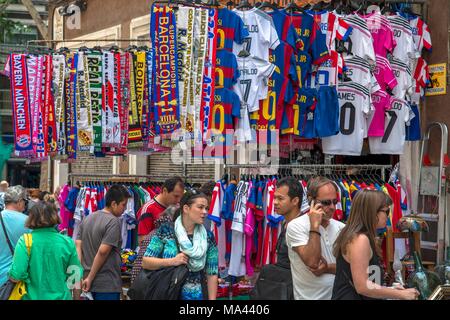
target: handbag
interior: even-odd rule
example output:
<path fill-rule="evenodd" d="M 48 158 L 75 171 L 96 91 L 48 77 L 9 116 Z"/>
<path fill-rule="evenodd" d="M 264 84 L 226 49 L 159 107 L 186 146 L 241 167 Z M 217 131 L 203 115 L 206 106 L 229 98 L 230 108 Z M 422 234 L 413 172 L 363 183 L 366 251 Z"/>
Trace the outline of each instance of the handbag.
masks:
<path fill-rule="evenodd" d="M 16 283 L 10 280 L 8 280 L 0 289 L 0 300 L 21 300 L 26 293 L 27 293 L 26 289 L 26 285 L 24 281 L 20 281 Z M 13 247 L 8 235 L 3 219 L 2 215 L 0 213 L 0 218 L 3 230 L 10 250 L 12 255 L 14 255 Z M 32 243 L 32 235 L 29 233 L 24 234 L 24 238 L 27 250 L 28 256 L 30 256 Z"/>
<path fill-rule="evenodd" d="M 294 300 L 293 291 L 293 287 L 291 270 L 275 264 L 269 264 L 271 265 L 266 265 L 261 268 L 260 274 L 254 288 L 249 295 L 251 300 Z"/>
<path fill-rule="evenodd" d="M 142 269 L 126 294 L 133 300 L 178 300 L 180 295 L 181 289 L 189 273 L 189 271 L 186 265 L 182 265 L 174 267 L 167 267 L 156 270 L 148 270 Z"/>

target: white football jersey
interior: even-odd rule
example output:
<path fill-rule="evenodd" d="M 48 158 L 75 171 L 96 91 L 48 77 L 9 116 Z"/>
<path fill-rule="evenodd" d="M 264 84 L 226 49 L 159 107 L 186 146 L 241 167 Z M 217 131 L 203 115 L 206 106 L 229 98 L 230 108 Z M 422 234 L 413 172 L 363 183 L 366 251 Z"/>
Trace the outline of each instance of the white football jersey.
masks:
<path fill-rule="evenodd" d="M 269 49 L 276 49 L 280 42 L 277 32 L 274 25 L 272 17 L 267 14 L 263 11 L 256 8 L 253 8 L 244 12 L 233 8 L 233 10 L 243 21 L 249 32 L 250 36 L 244 39 L 243 43 L 241 44 L 234 42 L 233 47 L 233 52 L 236 56 L 244 49 L 249 52 L 253 56 L 269 62 Z"/>
<path fill-rule="evenodd" d="M 416 53 L 411 26 L 408 20 L 403 17 L 399 15 L 392 15 L 387 17 L 390 23 L 393 30 L 395 40 L 397 44 L 393 52 L 394 57 L 402 61 L 407 61 L 411 58 L 415 58 Z"/>
<path fill-rule="evenodd" d="M 361 154 L 366 128 L 366 119 L 370 110 L 370 93 L 368 88 L 353 82 L 345 82 L 338 85 L 338 94 L 340 109 L 340 115 L 339 119 L 340 127 L 340 131 L 336 136 L 327 137 L 322 139 L 322 149 L 325 154 L 342 155 L 352 155 L 357 156 Z"/>
<path fill-rule="evenodd" d="M 360 57 L 356 56 L 347 55 L 344 59 L 344 71 L 347 77 L 353 82 L 360 84 L 365 87 L 370 89 L 370 94 L 382 89 L 381 88 L 376 78 L 372 73 L 370 64 L 367 60 Z"/>
<path fill-rule="evenodd" d="M 238 68 L 240 73 L 240 76 L 237 82 L 233 87 L 233 91 L 238 95 L 241 102 L 241 117 L 238 123 L 238 128 L 240 132 L 238 140 L 241 142 L 247 141 L 251 141 L 251 131 L 249 119 L 249 113 L 254 112 L 259 110 L 259 99 L 261 98 L 259 91 L 268 89 L 268 80 L 274 71 L 276 66 L 270 62 L 250 56 L 248 57 L 237 57 Z"/>
<path fill-rule="evenodd" d="M 397 86 L 393 89 L 392 93 L 396 98 L 405 99 L 407 91 L 412 91 L 413 81 L 412 75 L 409 63 L 405 63 L 395 57 L 391 56 L 389 59 L 391 66 L 392 70 L 397 81 Z"/>
<path fill-rule="evenodd" d="M 373 43 L 372 35 L 368 28 L 366 20 L 357 15 L 348 15 L 346 16 L 340 16 L 346 23 L 352 27 L 352 30 L 350 34 L 349 41 L 345 45 L 345 46 L 349 52 L 344 55 L 348 56 L 349 55 L 361 57 L 361 58 L 371 60 L 368 62 L 374 66 L 376 59 Z"/>
<path fill-rule="evenodd" d="M 414 115 L 406 101 L 402 99 L 392 98 L 391 101 L 391 108 L 385 112 L 385 131 L 383 137 L 369 137 L 370 152 L 373 154 L 403 154 L 405 142 L 405 134 L 406 136 L 405 124 L 412 119 Z"/>

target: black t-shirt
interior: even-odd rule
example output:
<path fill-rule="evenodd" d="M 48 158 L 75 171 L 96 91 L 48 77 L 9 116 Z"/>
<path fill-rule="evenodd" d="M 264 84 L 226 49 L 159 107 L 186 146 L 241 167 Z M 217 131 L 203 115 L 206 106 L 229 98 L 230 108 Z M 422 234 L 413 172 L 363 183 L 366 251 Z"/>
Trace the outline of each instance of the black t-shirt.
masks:
<path fill-rule="evenodd" d="M 277 243 L 277 262 L 276 264 L 280 266 L 285 268 L 290 269 L 290 262 L 288 254 L 288 248 L 286 242 L 286 229 L 287 227 L 286 222 L 283 222 L 282 229 L 282 231 L 279 236 Z"/>

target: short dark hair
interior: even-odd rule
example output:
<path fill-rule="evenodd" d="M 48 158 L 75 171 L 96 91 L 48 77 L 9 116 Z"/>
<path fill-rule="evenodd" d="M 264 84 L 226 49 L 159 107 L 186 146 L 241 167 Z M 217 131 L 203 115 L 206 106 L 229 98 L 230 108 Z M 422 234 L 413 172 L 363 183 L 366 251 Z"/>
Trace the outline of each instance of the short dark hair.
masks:
<path fill-rule="evenodd" d="M 185 187 L 183 179 L 181 177 L 175 176 L 176 177 L 172 177 L 166 180 L 165 181 L 162 187 L 162 189 L 166 189 L 169 193 L 173 192 L 176 186 L 179 185 L 183 188 Z"/>
<path fill-rule="evenodd" d="M 44 201 L 46 195 L 50 194 L 50 192 L 46 191 L 41 191 L 38 198 L 39 198 L 40 201 Z"/>
<path fill-rule="evenodd" d="M 213 191 L 216 184 L 216 182 L 211 180 L 203 184 L 200 189 L 200 192 L 204 193 L 206 196 L 211 197 L 212 197 Z"/>
<path fill-rule="evenodd" d="M 114 201 L 118 204 L 123 201 L 131 197 L 131 196 L 128 191 L 124 186 L 120 185 L 113 185 L 113 186 L 109 188 L 105 196 L 106 207 L 110 207 Z"/>
<path fill-rule="evenodd" d="M 182 213 L 182 212 L 184 205 L 186 205 L 190 206 L 194 203 L 196 199 L 201 198 L 208 199 L 207 195 L 201 192 L 194 189 L 193 189 L 186 191 L 180 201 L 180 205 L 178 209 L 176 211 L 174 215 L 173 220 L 174 222 Z"/>
<path fill-rule="evenodd" d="M 25 223 L 25 227 L 31 229 L 35 229 L 53 227 L 61 223 L 61 220 L 58 214 L 58 210 L 54 203 L 42 201 L 35 204 L 29 211 L 28 217 Z"/>
<path fill-rule="evenodd" d="M 303 199 L 303 189 L 301 184 L 296 178 L 292 177 L 286 177 L 284 178 L 283 178 L 277 182 L 277 188 L 282 188 L 280 187 L 286 186 L 289 188 L 288 195 L 291 199 L 291 200 L 297 197 L 299 198 L 299 202 L 298 206 L 301 207 Z"/>

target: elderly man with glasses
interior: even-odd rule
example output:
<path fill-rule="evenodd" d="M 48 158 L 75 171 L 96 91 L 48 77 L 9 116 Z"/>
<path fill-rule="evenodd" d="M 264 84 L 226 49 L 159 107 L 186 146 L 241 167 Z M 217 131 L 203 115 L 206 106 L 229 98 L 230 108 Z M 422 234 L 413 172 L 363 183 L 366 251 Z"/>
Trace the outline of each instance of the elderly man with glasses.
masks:
<path fill-rule="evenodd" d="M 309 181 L 307 187 L 308 201 L 310 205 L 310 212 L 290 222 L 287 228 L 286 240 L 291 267 L 294 289 L 294 296 L 296 300 L 331 300 L 336 268 L 336 260 L 333 254 L 333 246 L 335 241 L 344 225 L 344 224 L 332 218 L 336 210 L 338 191 L 336 184 L 332 181 L 324 177 L 316 177 Z"/>

